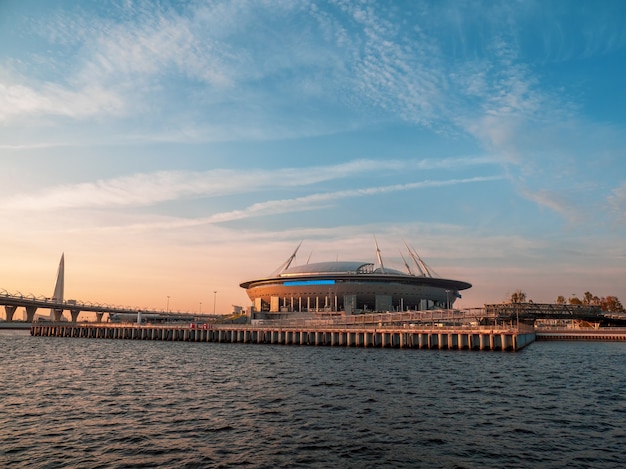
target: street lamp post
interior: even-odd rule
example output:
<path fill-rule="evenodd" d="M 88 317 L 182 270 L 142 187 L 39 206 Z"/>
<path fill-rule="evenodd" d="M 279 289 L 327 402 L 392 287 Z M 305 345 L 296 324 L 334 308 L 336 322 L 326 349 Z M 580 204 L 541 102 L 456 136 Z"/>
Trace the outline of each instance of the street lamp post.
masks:
<path fill-rule="evenodd" d="M 214 293 L 214 303 L 213 313 L 215 316 L 216 308 L 216 297 L 217 291 L 212 292 Z"/>
<path fill-rule="evenodd" d="M 203 313 L 202 312 L 202 302 L 200 302 L 199 305 L 199 314 Z"/>
<path fill-rule="evenodd" d="M 167 311 L 169 314 L 169 301 L 170 297 L 168 294 L 167 299 L 166 313 Z"/>

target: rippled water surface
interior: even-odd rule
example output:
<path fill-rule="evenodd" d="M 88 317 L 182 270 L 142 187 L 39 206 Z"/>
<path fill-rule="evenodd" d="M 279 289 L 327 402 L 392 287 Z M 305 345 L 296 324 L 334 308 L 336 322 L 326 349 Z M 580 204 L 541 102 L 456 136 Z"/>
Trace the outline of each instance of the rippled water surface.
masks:
<path fill-rule="evenodd" d="M 67 468 L 175 467 L 495 467 L 625 467 L 626 454 L 626 343 L 536 342 L 520 352 L 441 351 L 237 344 L 162 342 L 31 337 L 26 332 L 0 331 L 0 467 Z"/>

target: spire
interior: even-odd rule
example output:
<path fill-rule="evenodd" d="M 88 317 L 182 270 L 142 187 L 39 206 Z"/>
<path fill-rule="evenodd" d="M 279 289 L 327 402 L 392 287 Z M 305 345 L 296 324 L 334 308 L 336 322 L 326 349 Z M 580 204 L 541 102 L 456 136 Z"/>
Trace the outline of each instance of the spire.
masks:
<path fill-rule="evenodd" d="M 62 253 L 58 268 L 56 282 L 53 295 L 51 300 L 56 303 L 63 303 L 64 299 L 64 253 Z M 61 320 L 62 316 L 63 310 L 50 309 L 50 320 L 55 321 Z"/>
<path fill-rule="evenodd" d="M 58 268 L 56 282 L 52 299 L 57 302 L 63 302 L 64 298 L 64 252 L 62 254 Z"/>

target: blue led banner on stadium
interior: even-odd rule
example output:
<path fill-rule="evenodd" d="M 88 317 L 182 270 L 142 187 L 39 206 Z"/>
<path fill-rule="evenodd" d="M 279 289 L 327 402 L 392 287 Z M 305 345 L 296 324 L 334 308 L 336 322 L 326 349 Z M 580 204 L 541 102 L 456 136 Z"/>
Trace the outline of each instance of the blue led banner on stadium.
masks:
<path fill-rule="evenodd" d="M 331 285 L 335 284 L 335 280 L 308 280 L 306 281 L 286 281 L 282 284 L 285 286 L 298 286 L 319 285 Z"/>

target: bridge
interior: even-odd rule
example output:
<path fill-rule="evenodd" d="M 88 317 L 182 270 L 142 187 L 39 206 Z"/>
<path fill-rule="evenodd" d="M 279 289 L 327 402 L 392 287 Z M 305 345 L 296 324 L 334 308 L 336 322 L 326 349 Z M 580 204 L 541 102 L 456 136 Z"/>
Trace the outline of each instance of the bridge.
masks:
<path fill-rule="evenodd" d="M 146 320 L 152 320 L 156 322 L 168 320 L 192 321 L 199 316 L 193 313 L 173 312 L 168 312 L 161 310 L 152 310 L 103 304 L 85 303 L 74 300 L 60 301 L 50 298 L 29 296 L 25 296 L 20 293 L 12 294 L 0 289 L 0 303 L 5 309 L 7 322 L 12 322 L 16 309 L 23 307 L 26 312 L 26 322 L 33 323 L 37 309 L 49 309 L 55 315 L 50 320 L 56 322 L 61 321 L 63 312 L 69 311 L 72 322 L 76 322 L 80 312 L 95 312 L 97 322 L 101 322 L 104 314 L 108 313 L 111 319 L 118 318 L 123 321 L 137 320 L 139 314 Z"/>
<path fill-rule="evenodd" d="M 191 313 L 143 309 L 132 307 L 115 306 L 89 302 L 82 302 L 75 300 L 64 300 L 64 254 L 60 258 L 54 292 L 51 298 L 31 294 L 25 295 L 19 292 L 10 294 L 7 290 L 0 290 L 0 306 L 4 306 L 7 322 L 13 322 L 15 313 L 18 308 L 24 308 L 26 313 L 26 323 L 34 323 L 36 311 L 40 309 L 46 309 L 50 311 L 49 316 L 50 321 L 55 322 L 62 321 L 64 311 L 69 311 L 72 322 L 77 322 L 78 316 L 81 312 L 90 312 L 95 313 L 97 322 L 101 322 L 107 312 L 111 321 L 126 322 L 142 320 L 154 322 L 177 321 L 192 321 L 200 315 Z M 213 317 L 204 314 L 203 318 Z"/>
<path fill-rule="evenodd" d="M 499 304 L 486 304 L 484 308 L 487 317 L 496 317 L 502 320 L 510 320 L 533 324 L 538 320 L 548 320 L 583 321 L 591 323 L 599 323 L 615 325 L 622 325 L 626 324 L 626 313 L 620 313 L 603 311 L 599 305 L 571 304 L 516 303 L 503 303 Z"/>

